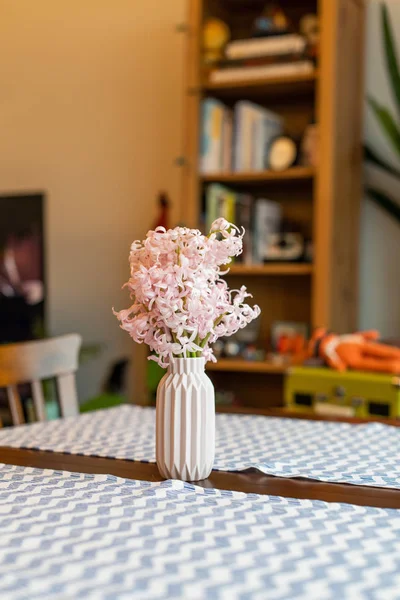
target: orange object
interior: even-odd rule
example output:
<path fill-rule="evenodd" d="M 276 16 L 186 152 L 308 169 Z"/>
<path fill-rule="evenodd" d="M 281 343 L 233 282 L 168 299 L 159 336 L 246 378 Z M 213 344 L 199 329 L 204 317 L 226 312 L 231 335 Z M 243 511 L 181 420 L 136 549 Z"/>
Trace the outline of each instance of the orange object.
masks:
<path fill-rule="evenodd" d="M 284 333 L 279 336 L 277 343 L 277 350 L 279 354 L 288 354 L 297 355 L 303 351 L 306 343 L 304 336 L 298 333 L 294 333 L 293 335 L 289 335 Z"/>
<path fill-rule="evenodd" d="M 317 328 L 314 333 L 309 343 L 308 352 L 308 357 L 320 357 L 331 367 L 338 371 L 343 371 L 350 369 L 365 371 L 400 374 L 400 349 L 376 342 L 379 337 L 378 331 L 371 331 L 342 335 L 331 333 L 323 328 Z"/>

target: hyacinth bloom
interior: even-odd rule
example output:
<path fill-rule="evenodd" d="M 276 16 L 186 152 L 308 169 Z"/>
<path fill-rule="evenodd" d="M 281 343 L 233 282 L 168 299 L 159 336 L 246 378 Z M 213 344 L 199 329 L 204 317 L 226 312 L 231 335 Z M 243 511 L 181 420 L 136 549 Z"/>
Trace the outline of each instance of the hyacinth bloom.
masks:
<path fill-rule="evenodd" d="M 242 240 L 244 232 L 221 217 L 213 223 L 209 234 L 205 236 L 199 230 L 180 227 L 168 230 L 162 227 L 148 232 L 145 240 L 132 242 L 129 260 L 131 277 L 125 285 L 129 290 L 132 303 L 131 307 L 114 313 L 120 321 L 120 326 L 138 343 L 146 343 L 155 354 L 149 357 L 163 367 L 168 366 L 169 359 L 175 357 L 203 357 L 207 360 L 215 360 L 211 346 L 218 338 L 232 335 L 260 315 L 260 310 L 257 305 L 251 306 L 244 301 L 250 296 L 244 285 L 238 290 L 229 290 L 227 283 L 221 276 L 226 273 L 220 269 L 242 252 Z"/>

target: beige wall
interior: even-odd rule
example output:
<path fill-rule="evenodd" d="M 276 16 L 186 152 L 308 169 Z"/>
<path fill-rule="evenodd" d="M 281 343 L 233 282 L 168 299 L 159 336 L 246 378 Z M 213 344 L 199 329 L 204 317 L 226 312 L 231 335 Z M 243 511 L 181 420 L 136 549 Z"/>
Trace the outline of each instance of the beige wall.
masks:
<path fill-rule="evenodd" d="M 400 336 L 400 286 L 399 269 L 400 247 L 400 229 L 399 224 L 371 201 L 366 198 L 363 207 L 361 229 L 360 323 L 361 328 L 378 328 L 384 336 Z M 376 0 L 369 0 L 368 7 L 366 46 L 366 95 L 372 95 L 377 101 L 390 108 L 392 114 L 396 116 L 396 110 L 391 91 L 382 46 L 382 35 L 380 19 L 380 2 Z M 398 166 L 399 159 L 391 148 L 390 143 L 384 135 L 371 110 L 367 108 L 365 114 L 365 140 L 385 159 Z M 398 185 L 392 177 L 382 177 L 376 169 L 366 169 L 366 177 L 369 182 L 384 190 L 400 200 Z M 400 52 L 400 2 L 396 0 L 386 0 L 392 20 L 398 48 Z"/>
<path fill-rule="evenodd" d="M 174 32 L 175 25 L 183 19 L 184 0 L 4 0 L 0 0 L 0 192 L 47 190 L 47 232 L 50 332 L 54 334 L 71 331 L 81 332 L 85 342 L 102 342 L 107 345 L 102 357 L 85 366 L 79 374 L 79 390 L 82 399 L 96 393 L 105 368 L 114 357 L 131 354 L 132 346 L 126 334 L 119 330 L 110 308 L 127 306 L 127 295 L 118 291 L 128 276 L 127 257 L 130 243 L 152 224 L 156 192 L 163 187 L 178 201 L 179 170 L 173 167 L 173 158 L 180 153 L 181 143 L 180 125 L 183 48 L 183 36 Z"/>

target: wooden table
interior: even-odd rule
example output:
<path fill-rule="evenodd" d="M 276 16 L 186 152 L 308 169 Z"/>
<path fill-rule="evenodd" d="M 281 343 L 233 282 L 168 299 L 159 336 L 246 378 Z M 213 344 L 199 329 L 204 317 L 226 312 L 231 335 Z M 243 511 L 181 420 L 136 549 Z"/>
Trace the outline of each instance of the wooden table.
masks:
<path fill-rule="evenodd" d="M 289 479 L 266 475 L 254 469 L 250 469 L 243 472 L 232 472 L 213 471 L 209 478 L 196 484 L 202 486 L 251 493 L 277 495 L 286 497 L 316 499 L 332 502 L 342 502 L 363 505 L 391 508 L 400 508 L 400 490 L 395 490 L 346 484 L 326 483 L 308 479 L 294 478 Z M 10 464 L 43 468 L 90 473 L 112 474 L 120 477 L 151 481 L 161 481 L 162 479 L 155 464 L 144 463 L 126 460 L 74 455 L 44 451 L 0 447 L 0 462 Z M 284 413 L 280 410 L 265 410 L 251 411 L 271 416 L 299 416 L 292 413 Z M 324 418 L 324 420 L 338 420 L 356 423 L 361 419 L 340 419 Z M 386 420 L 386 423 L 399 426 L 398 422 Z M 244 409 L 234 412 L 245 412 L 249 413 L 249 409 Z"/>

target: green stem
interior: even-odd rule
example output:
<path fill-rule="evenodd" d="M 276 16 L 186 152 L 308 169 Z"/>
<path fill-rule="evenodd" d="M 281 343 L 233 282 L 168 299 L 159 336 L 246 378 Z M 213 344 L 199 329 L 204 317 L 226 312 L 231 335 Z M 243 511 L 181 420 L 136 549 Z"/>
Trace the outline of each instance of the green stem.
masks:
<path fill-rule="evenodd" d="M 203 339 L 199 344 L 201 348 L 204 348 L 206 345 L 211 335 L 211 332 L 209 332 Z M 224 316 L 228 313 L 224 313 L 217 318 L 214 323 L 214 327 L 216 326 L 223 320 Z"/>

